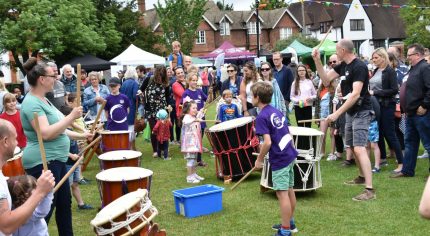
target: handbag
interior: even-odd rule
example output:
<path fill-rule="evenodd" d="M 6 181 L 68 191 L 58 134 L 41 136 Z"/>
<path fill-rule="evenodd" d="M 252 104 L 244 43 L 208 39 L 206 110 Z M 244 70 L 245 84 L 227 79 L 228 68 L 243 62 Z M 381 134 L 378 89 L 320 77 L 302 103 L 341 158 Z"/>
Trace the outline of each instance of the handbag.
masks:
<path fill-rule="evenodd" d="M 136 111 L 135 115 L 134 130 L 137 133 L 141 132 L 145 129 L 146 125 L 146 123 L 144 117 L 139 118 L 141 119 L 136 118 L 138 117 L 138 98 L 136 98 Z"/>

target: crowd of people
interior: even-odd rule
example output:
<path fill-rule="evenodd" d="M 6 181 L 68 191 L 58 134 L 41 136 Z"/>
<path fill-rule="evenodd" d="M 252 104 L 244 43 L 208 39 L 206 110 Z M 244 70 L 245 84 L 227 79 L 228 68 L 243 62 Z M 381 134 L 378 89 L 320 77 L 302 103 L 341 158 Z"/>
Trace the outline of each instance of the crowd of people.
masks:
<path fill-rule="evenodd" d="M 216 107 L 217 122 L 223 122 L 245 116 L 256 116 L 256 133 L 262 137 L 261 148 L 255 166 L 261 169 L 264 156 L 269 152 L 269 161 L 272 165 L 274 187 L 280 202 L 282 223 L 272 226 L 278 231 L 278 235 L 287 235 L 297 230 L 293 218 L 295 203 L 292 181 L 292 164 L 297 155 L 288 130 L 290 113 L 294 110 L 295 119 L 299 126 L 311 127 L 313 118 L 323 134 L 321 141 L 322 145 L 320 156 L 332 161 L 344 159 L 342 166 L 358 165 L 358 177 L 344 183 L 350 185 L 365 185 L 363 192 L 352 198 L 357 201 L 368 201 L 376 198 L 372 175 L 380 172 L 387 163 L 386 142 L 391 156 L 396 158 L 397 166 L 392 171 L 393 178 L 414 176 L 420 140 L 426 150 L 430 150 L 430 71 L 428 50 L 418 43 L 408 46 L 407 56 L 409 67 L 402 61 L 399 49 L 395 47 L 375 49 L 370 62 L 363 61 L 355 55 L 353 42 L 349 40 L 340 40 L 336 46 L 336 54 L 330 56 L 327 65 L 323 65 L 318 49 L 311 53 L 316 66 L 316 74 L 308 66 L 294 61 L 287 66 L 283 64 L 281 52 L 273 52 L 272 62 L 262 62 L 259 69 L 252 61 L 241 65 L 227 64 L 219 68 L 199 68 L 193 65 L 190 56 L 182 54 L 180 42 L 172 42 L 172 53 L 168 58 L 169 66 L 159 65 L 150 70 L 142 65 L 118 71 L 118 76 L 105 81 L 102 73 L 81 71 L 81 86 L 77 86 L 78 79 L 70 65 L 63 65 L 60 74 L 56 64 L 52 62 L 45 63 L 31 57 L 25 64 L 27 86 L 23 95 L 20 88 L 14 88 L 13 95 L 6 90 L 4 84 L 0 83 L 0 93 L 2 113 L 0 117 L 0 138 L 5 141 L 0 143 L 0 164 L 4 164 L 12 155 L 16 145 L 24 150 L 22 160 L 26 173 L 32 177 L 8 180 L 9 190 L 4 176 L 0 175 L 0 207 L 4 209 L 0 215 L 0 233 L 29 232 L 38 228 L 43 233 L 55 208 L 59 235 L 73 235 L 71 211 L 71 195 L 76 199 L 79 209 L 93 209 L 82 199 L 78 183 L 88 182 L 77 168 L 66 184 L 62 185 L 56 193 L 52 195 L 52 186 L 60 180 L 77 160 L 82 140 L 90 140 L 95 136 L 85 129 L 83 117 L 93 121 L 105 102 L 101 118 L 107 131 L 128 131 L 132 150 L 136 150 L 135 120 L 144 119 L 149 125 L 153 157 L 169 161 L 168 145 L 179 145 L 186 161 L 187 174 L 185 179 L 186 183 L 197 184 L 205 179 L 197 174 L 197 166 L 207 166 L 201 154 L 209 151 L 202 142 L 206 126 L 205 117 L 207 107 L 217 96 L 221 98 Z M 40 132 L 45 143 L 49 171 L 43 170 L 36 130 L 36 123 L 40 124 Z M 37 223 L 32 226 L 22 226 L 30 218 Z M 36 207 L 41 208 L 39 216 L 31 216 Z M 326 151 L 326 144 L 329 137 L 332 145 Z M 373 169 L 370 152 L 374 154 Z M 38 113 L 38 122 L 32 114 Z M 7 218 L 4 212 L 13 212 Z"/>

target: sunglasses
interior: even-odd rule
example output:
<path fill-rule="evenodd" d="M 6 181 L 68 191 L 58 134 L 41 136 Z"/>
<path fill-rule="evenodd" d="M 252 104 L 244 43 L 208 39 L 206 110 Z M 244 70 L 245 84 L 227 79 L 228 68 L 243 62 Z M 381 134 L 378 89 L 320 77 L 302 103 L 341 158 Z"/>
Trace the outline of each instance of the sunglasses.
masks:
<path fill-rule="evenodd" d="M 338 61 L 329 61 L 329 65 L 334 64 Z"/>
<path fill-rule="evenodd" d="M 270 68 L 261 68 L 261 71 L 270 71 Z"/>
<path fill-rule="evenodd" d="M 228 73 L 236 71 L 234 70 L 227 70 Z"/>

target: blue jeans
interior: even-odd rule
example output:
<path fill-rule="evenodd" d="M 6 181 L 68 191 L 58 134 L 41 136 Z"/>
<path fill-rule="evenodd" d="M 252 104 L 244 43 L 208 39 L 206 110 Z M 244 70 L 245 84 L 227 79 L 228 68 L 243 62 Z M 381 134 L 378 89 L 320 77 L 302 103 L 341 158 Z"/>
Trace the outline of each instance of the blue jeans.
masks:
<path fill-rule="evenodd" d="M 401 172 L 406 175 L 411 176 L 415 176 L 415 170 L 419 145 L 421 140 L 425 149 L 430 153 L 430 110 L 425 115 L 421 116 L 416 115 L 408 116 L 406 120 L 405 145 L 405 151 L 403 167 Z"/>
<path fill-rule="evenodd" d="M 388 104 L 388 106 L 384 106 L 380 102 L 380 113 L 379 128 L 379 140 L 378 145 L 380 149 L 381 153 L 381 159 L 386 159 L 385 139 L 390 147 L 395 151 L 398 165 L 403 163 L 403 155 L 400 143 L 395 130 L 395 118 L 394 114 L 395 110 L 395 102 Z"/>
<path fill-rule="evenodd" d="M 45 218 L 46 223 L 48 224 L 51 217 L 54 209 L 56 208 L 56 212 L 55 216 L 57 225 L 58 234 L 62 236 L 73 236 L 72 222 L 71 199 L 71 195 L 69 182 L 65 181 L 64 183 L 58 190 L 54 195 L 54 197 L 49 214 Z M 48 168 L 52 173 L 55 179 L 56 184 L 65 176 L 67 172 L 66 165 L 64 162 L 56 161 L 48 161 Z M 41 164 L 29 169 L 26 169 L 26 174 L 31 175 L 37 179 L 41 174 L 43 168 Z"/>

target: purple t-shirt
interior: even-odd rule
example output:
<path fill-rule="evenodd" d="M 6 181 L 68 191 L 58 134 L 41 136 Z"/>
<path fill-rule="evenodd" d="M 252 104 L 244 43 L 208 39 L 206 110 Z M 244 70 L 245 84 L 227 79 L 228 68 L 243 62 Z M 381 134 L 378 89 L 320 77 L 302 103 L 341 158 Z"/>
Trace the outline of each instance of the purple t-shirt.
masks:
<path fill-rule="evenodd" d="M 275 108 L 270 105 L 266 105 L 260 112 L 255 121 L 256 134 L 259 135 L 270 134 L 272 144 L 269 151 L 269 162 L 273 171 L 281 169 L 287 166 L 291 163 L 296 159 L 298 153 L 295 148 L 293 144 L 292 137 L 289 132 L 288 125 L 288 121 L 279 110 Z"/>
<path fill-rule="evenodd" d="M 181 98 L 180 104 L 183 104 L 186 97 L 188 97 L 193 100 L 197 103 L 197 109 L 199 110 L 203 108 L 204 106 L 204 104 L 207 99 L 207 97 L 201 89 L 196 89 L 195 91 L 189 90 L 191 89 L 186 89 L 182 95 L 182 100 Z M 201 124 L 201 128 L 203 131 L 206 126 L 206 122 L 202 122 Z"/>
<path fill-rule="evenodd" d="M 128 114 L 127 110 L 130 106 L 130 102 L 127 96 L 123 94 L 114 95 L 110 94 L 106 99 L 106 104 L 104 110 L 108 111 L 109 115 L 108 116 L 106 129 L 111 131 L 115 131 L 128 130 L 127 116 Z"/>

